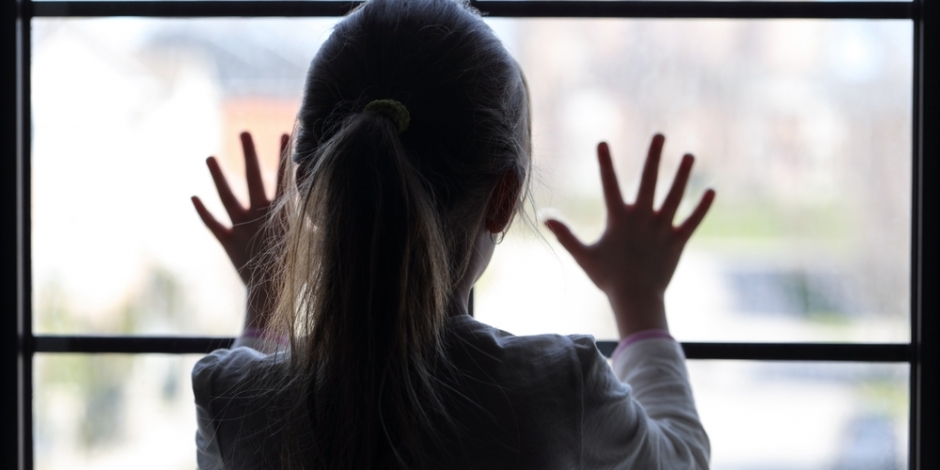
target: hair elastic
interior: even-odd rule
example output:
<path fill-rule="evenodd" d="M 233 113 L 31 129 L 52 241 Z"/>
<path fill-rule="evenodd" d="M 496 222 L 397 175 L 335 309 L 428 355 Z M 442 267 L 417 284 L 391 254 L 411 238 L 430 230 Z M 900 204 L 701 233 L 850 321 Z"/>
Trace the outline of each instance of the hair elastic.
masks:
<path fill-rule="evenodd" d="M 395 123 L 400 134 L 404 132 L 408 129 L 410 122 L 410 114 L 406 107 L 399 101 L 392 99 L 378 99 L 370 102 L 364 107 L 364 112 L 375 112 L 386 116 L 392 119 Z"/>

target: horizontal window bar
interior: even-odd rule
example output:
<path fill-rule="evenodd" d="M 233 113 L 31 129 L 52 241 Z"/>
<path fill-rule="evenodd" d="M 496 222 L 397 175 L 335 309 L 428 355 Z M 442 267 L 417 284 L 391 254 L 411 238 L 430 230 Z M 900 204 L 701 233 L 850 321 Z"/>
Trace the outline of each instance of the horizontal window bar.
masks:
<path fill-rule="evenodd" d="M 910 344 L 858 344 L 812 343 L 700 343 L 681 343 L 689 359 L 774 360 L 876 362 L 909 362 L 912 357 Z M 234 338 L 211 337 L 60 336 L 44 335 L 34 337 L 35 352 L 46 353 L 169 353 L 176 354 L 207 353 L 215 349 L 231 347 Z M 598 341 L 597 346 L 604 355 L 610 356 L 618 343 L 614 341 Z"/>
<path fill-rule="evenodd" d="M 830 2 L 724 1 L 511 1 L 481 1 L 474 4 L 486 15 L 496 17 L 583 17 L 654 18 L 740 18 L 909 19 L 914 17 L 914 4 L 910 2 Z M 330 17 L 341 16 L 361 2 L 327 1 L 235 1 L 43 1 L 30 3 L 33 17 L 96 17 L 119 16 L 155 17 Z"/>
<path fill-rule="evenodd" d="M 489 16 L 512 17 L 612 17 L 635 18 L 831 18 L 881 19 L 907 19 L 913 17 L 913 3 L 905 2 L 783 2 L 761 1 L 631 1 L 618 2 L 604 1 L 481 1 L 474 4 Z"/>
<path fill-rule="evenodd" d="M 128 336 L 55 336 L 36 336 L 34 340 L 35 352 L 60 353 L 68 352 L 91 353 L 172 353 L 176 354 L 207 353 L 220 348 L 229 348 L 233 343 L 235 338 L 225 337 L 166 337 L 144 336 L 138 337 Z"/>
<path fill-rule="evenodd" d="M 682 342 L 682 346 L 688 359 L 769 360 L 869 362 L 910 362 L 913 357 L 911 344 L 850 344 L 828 343 L 723 343 L 701 342 Z M 612 341 L 598 341 L 597 345 L 601 352 L 608 356 L 612 353 L 617 343 Z"/>

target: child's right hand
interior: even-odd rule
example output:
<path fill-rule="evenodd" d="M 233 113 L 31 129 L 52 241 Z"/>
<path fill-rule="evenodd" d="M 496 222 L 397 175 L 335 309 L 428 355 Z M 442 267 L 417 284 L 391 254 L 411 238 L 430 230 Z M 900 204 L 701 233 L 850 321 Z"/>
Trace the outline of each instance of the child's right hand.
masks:
<path fill-rule="evenodd" d="M 267 226 L 267 220 L 274 209 L 274 200 L 267 196 L 262 179 L 260 165 L 251 135 L 246 131 L 239 136 L 242 143 L 249 199 L 247 208 L 240 202 L 233 192 L 216 159 L 210 156 L 206 162 L 223 205 L 233 225 L 228 227 L 213 216 L 198 197 L 193 196 L 192 201 L 199 216 L 224 249 L 249 292 L 245 327 L 265 328 L 270 308 L 270 300 L 274 298 L 275 287 L 269 280 L 269 273 L 264 271 L 272 267 L 261 261 L 261 255 L 269 250 L 280 234 L 275 231 L 276 225 Z M 280 153 L 275 198 L 280 197 L 283 191 L 283 174 L 286 169 L 289 138 L 285 133 L 280 140 Z"/>
<path fill-rule="evenodd" d="M 703 219 L 715 198 L 715 192 L 710 189 L 706 191 L 699 203 L 688 219 L 677 227 L 673 227 L 673 219 L 680 203 L 693 165 L 693 157 L 688 154 L 684 156 L 672 186 L 661 208 L 657 211 L 652 208 L 661 153 L 665 138 L 658 134 L 653 138 L 644 167 L 636 202 L 631 205 L 624 203 L 613 167 L 607 143 L 598 144 L 598 157 L 607 212 L 607 227 L 597 243 L 588 246 L 579 241 L 567 226 L 558 220 L 547 220 L 546 224 L 596 285 L 607 295 L 613 309 L 621 338 L 646 329 L 667 329 L 663 296 L 676 268 L 685 244 Z"/>

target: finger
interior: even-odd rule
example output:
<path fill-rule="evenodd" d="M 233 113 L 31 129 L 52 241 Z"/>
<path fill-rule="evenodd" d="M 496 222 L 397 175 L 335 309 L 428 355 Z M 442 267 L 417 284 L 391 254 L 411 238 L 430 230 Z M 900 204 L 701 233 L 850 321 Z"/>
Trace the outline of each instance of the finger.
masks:
<path fill-rule="evenodd" d="M 546 220 L 545 224 L 555 235 L 560 243 L 574 258 L 580 265 L 586 259 L 587 251 L 587 247 L 581 242 L 577 238 L 565 224 L 557 220 Z"/>
<path fill-rule="evenodd" d="M 226 227 L 215 218 L 207 209 L 199 198 L 194 195 L 191 199 L 198 214 L 206 226 L 220 242 L 224 242 L 228 237 L 230 233 L 230 229 Z"/>
<path fill-rule="evenodd" d="M 248 188 L 250 205 L 254 208 L 261 207 L 268 203 L 261 174 L 259 162 L 251 135 L 247 132 L 243 132 L 240 136 L 245 160 L 246 177 Z"/>
<path fill-rule="evenodd" d="M 640 208 L 652 211 L 652 207 L 655 194 L 655 189 L 657 181 L 660 158 L 665 139 L 662 134 L 656 134 L 652 140 L 644 166 L 641 178 L 637 199 L 635 205 Z"/>
<path fill-rule="evenodd" d="M 603 142 L 598 145 L 597 150 L 598 158 L 605 201 L 609 214 L 613 211 L 623 206 L 623 201 L 618 181 L 614 170 L 609 148 L 607 144 Z"/>
<path fill-rule="evenodd" d="M 661 216 L 671 225 L 676 212 L 679 206 L 690 176 L 694 161 L 694 157 L 688 154 L 684 156 L 669 192 L 660 210 Z"/>
<path fill-rule="evenodd" d="M 697 228 L 702 221 L 709 210 L 716 196 L 715 190 L 708 189 L 705 193 L 696 208 L 688 218 L 678 229 L 678 233 L 682 239 L 687 240 Z"/>
<path fill-rule="evenodd" d="M 209 157 L 206 162 L 214 182 L 220 198 L 233 224 L 238 223 L 243 218 L 245 210 L 232 191 L 217 161 L 214 157 Z"/>
<path fill-rule="evenodd" d="M 276 187 L 276 198 L 279 198 L 283 193 L 285 183 L 284 178 L 288 161 L 288 150 L 289 138 L 288 134 L 282 134 L 280 141 L 280 147 Z"/>

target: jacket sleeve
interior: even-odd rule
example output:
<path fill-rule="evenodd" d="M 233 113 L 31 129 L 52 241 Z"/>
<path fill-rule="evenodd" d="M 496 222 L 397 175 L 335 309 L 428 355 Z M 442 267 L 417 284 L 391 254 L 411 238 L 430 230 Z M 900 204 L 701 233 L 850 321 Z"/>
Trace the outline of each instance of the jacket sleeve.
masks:
<path fill-rule="evenodd" d="M 582 469 L 707 469 L 709 464 L 709 441 L 697 415 L 681 348 L 673 339 L 649 339 L 630 344 L 616 358 L 612 368 L 597 349 L 591 337 L 574 338 L 582 371 Z"/>
<path fill-rule="evenodd" d="M 217 421 L 213 418 L 214 414 L 211 409 L 213 393 L 213 379 L 218 372 L 220 355 L 229 350 L 219 350 L 206 356 L 195 364 L 192 374 L 192 383 L 196 407 L 197 430 L 196 434 L 197 468 L 201 470 L 223 470 L 224 466 L 217 438 Z"/>
<path fill-rule="evenodd" d="M 192 371 L 192 383 L 196 408 L 197 422 L 196 444 L 197 448 L 197 462 L 199 470 L 213 470 L 245 468 L 262 468 L 246 458 L 262 458 L 261 452 L 247 446 L 262 443 L 265 436 L 276 434 L 267 428 L 270 416 L 286 404 L 282 401 L 284 395 L 275 390 L 264 387 L 257 380 L 264 380 L 263 371 L 271 372 L 273 367 L 282 367 L 290 351 L 268 347 L 270 343 L 255 338 L 243 337 L 237 340 L 231 349 L 218 349 L 197 362 Z M 237 438 L 246 440 L 235 445 Z M 230 460 L 226 466 L 225 459 Z"/>

